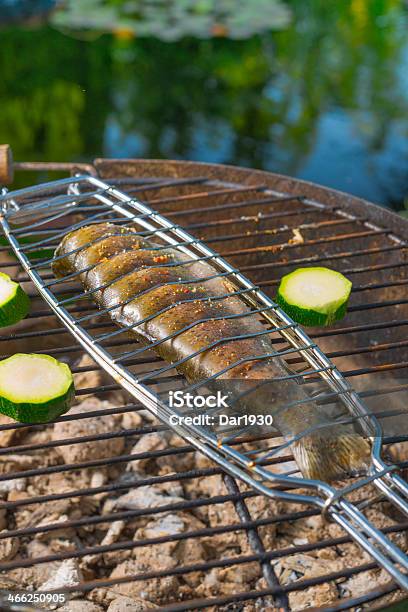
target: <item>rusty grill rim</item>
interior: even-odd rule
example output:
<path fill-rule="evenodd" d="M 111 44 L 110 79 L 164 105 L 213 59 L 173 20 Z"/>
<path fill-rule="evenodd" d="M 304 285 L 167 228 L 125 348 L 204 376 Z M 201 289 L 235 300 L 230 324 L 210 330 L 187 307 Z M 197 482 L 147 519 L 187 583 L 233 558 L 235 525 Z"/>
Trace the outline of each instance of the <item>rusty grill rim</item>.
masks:
<path fill-rule="evenodd" d="M 174 175 L 172 180 L 177 180 L 177 173 L 181 171 L 186 179 L 186 169 L 191 171 L 191 179 L 197 178 L 194 174 L 215 178 L 226 185 L 225 176 L 226 172 L 241 185 L 252 186 L 252 181 L 264 184 L 269 188 L 287 195 L 310 199 L 317 206 L 323 207 L 332 206 L 342 212 L 369 218 L 379 224 L 390 228 L 394 234 L 392 238 L 400 244 L 401 238 L 408 240 L 408 222 L 396 213 L 364 199 L 333 188 L 308 181 L 272 172 L 256 169 L 249 169 L 226 164 L 212 164 L 207 162 L 153 159 L 146 160 L 129 158 L 125 160 L 105 158 L 95 158 L 94 163 L 97 173 L 101 175 L 103 179 L 108 181 L 115 175 L 121 175 L 120 181 L 130 178 L 122 171 L 133 172 L 136 167 L 139 171 L 138 178 L 143 181 L 140 171 L 147 171 L 152 166 L 156 168 L 166 168 L 167 179 L 170 170 Z"/>

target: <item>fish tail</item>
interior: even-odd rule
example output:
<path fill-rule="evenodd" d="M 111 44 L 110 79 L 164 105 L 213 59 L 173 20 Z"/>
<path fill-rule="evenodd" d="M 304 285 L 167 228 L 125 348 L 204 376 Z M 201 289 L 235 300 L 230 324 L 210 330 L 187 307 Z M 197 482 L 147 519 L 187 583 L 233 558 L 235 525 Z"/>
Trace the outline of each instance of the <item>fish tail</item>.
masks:
<path fill-rule="evenodd" d="M 316 433 L 305 436 L 291 445 L 294 457 L 302 473 L 306 478 L 326 481 L 331 481 L 349 475 L 358 475 L 366 472 L 370 464 L 371 458 L 371 446 L 368 440 L 354 432 L 345 431 L 322 435 Z"/>

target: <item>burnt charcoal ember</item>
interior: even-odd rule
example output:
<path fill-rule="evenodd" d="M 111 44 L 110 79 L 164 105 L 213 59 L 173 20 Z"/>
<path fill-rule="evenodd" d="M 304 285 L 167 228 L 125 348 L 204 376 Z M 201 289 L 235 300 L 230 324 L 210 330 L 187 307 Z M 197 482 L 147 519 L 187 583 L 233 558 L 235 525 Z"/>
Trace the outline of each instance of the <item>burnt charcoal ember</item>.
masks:
<path fill-rule="evenodd" d="M 136 455 L 147 453 L 152 453 L 156 451 L 164 450 L 168 446 L 168 442 L 162 433 L 153 432 L 141 436 L 131 450 L 131 454 Z M 152 459 L 142 459 L 140 460 L 129 462 L 128 469 L 138 473 L 148 472 L 149 464 L 156 460 Z"/>
<path fill-rule="evenodd" d="M 82 576 L 77 561 L 74 559 L 68 559 L 60 563 L 57 569 L 44 583 L 39 586 L 38 590 L 47 592 L 52 590 L 63 591 L 64 587 L 71 587 L 75 586 L 81 582 Z"/>
<path fill-rule="evenodd" d="M 170 504 L 183 502 L 184 498 L 174 495 L 167 495 L 158 488 L 151 486 L 145 486 L 133 489 L 124 495 L 118 498 L 115 504 L 117 508 L 124 509 L 140 509 L 153 508 Z"/>
<path fill-rule="evenodd" d="M 59 608 L 59 612 L 103 612 L 104 608 L 99 605 L 87 600 L 81 600 L 72 600 L 68 602 Z"/>
<path fill-rule="evenodd" d="M 0 433 L 0 448 L 5 448 L 13 445 L 16 441 L 21 439 L 27 431 L 27 428 L 22 427 L 20 428 L 16 428 L 1 430 Z M 5 415 L 0 414 L 0 428 L 4 426 L 11 425 L 15 424 L 15 420 Z"/>
<path fill-rule="evenodd" d="M 218 474 L 136 487 L 138 479 L 213 467 L 211 462 L 200 454 L 192 452 L 123 463 L 114 468 L 103 466 L 0 482 L 3 498 L 12 501 L 42 494 L 61 493 L 118 483 L 124 489 L 19 507 L 12 514 L 2 510 L 3 529 L 41 527 L 41 531 L 30 539 L 14 538 L 0 540 L 0 559 L 4 562 L 22 557 L 39 558 L 62 552 L 67 553 L 89 546 L 119 546 L 117 550 L 80 557 L 73 567 L 65 562 L 40 563 L 29 568 L 10 570 L 2 578 L 27 588 L 41 588 L 53 575 L 68 580 L 71 568 L 78 579 L 118 578 L 179 567 L 229 557 L 252 554 L 245 532 L 241 530 L 210 536 L 169 541 L 162 544 L 120 549 L 121 542 L 141 543 L 146 539 L 161 537 L 172 539 L 208 527 L 219 527 L 240 523 L 232 502 L 206 505 L 190 510 L 169 510 L 148 516 L 149 511 L 190 500 L 210 498 L 228 493 L 222 477 Z M 62 609 L 84 612 L 147 610 L 183 599 L 228 595 L 247 590 L 267 588 L 258 563 L 247 564 L 186 573 L 181 576 L 132 581 L 104 589 L 96 589 L 87 595 L 76 594 Z M 119 447 L 107 448 L 107 441 L 96 441 L 74 444 L 82 436 L 117 431 L 124 425 L 124 414 L 116 414 L 104 417 L 79 419 L 25 431 L 21 438 L 15 438 L 10 444 L 43 443 L 53 440 L 73 438 L 73 443 L 63 447 L 5 455 L 3 471 L 29 469 L 44 465 L 55 465 L 124 453 L 135 454 L 160 451 L 186 444 L 175 435 L 160 431 L 138 437 L 119 438 Z M 369 562 L 369 558 L 356 544 L 348 543 L 309 552 L 283 556 L 272 563 L 282 585 Z M 342 529 L 317 515 L 288 522 L 279 520 L 258 529 L 267 550 L 276 550 L 344 536 Z M 289 593 L 290 607 L 295 611 L 330 604 L 339 598 L 358 596 L 365 582 L 357 576 Z M 257 495 L 246 500 L 252 519 L 274 519 L 297 510 L 302 511 L 303 507 Z M 75 528 L 67 528 L 66 521 L 144 509 L 147 515 Z M 80 414 L 102 409 L 114 410 L 115 404 L 89 396 L 73 409 Z M 392 524 L 387 503 L 368 509 L 369 518 L 381 528 Z M 244 604 L 244 612 L 261 612 L 273 606 L 269 597 Z M 387 581 L 387 576 L 377 571 L 363 574 L 370 588 Z M 129 426 L 144 427 L 145 415 L 137 410 L 127 422 Z M 407 548 L 406 533 L 389 535 L 401 548 Z M 355 491 L 351 497 L 352 501 L 361 500 L 367 492 Z M 51 532 L 46 526 L 53 523 L 61 526 Z M 391 595 L 383 601 L 393 601 Z M 87 451 L 77 452 L 83 446 Z"/>
<path fill-rule="evenodd" d="M 146 600 L 129 598 L 129 597 L 122 596 L 113 600 L 111 604 L 109 605 L 108 612 L 144 612 L 145 610 L 149 610 L 159 607 L 151 602 L 147 602 Z"/>
<path fill-rule="evenodd" d="M 108 439 L 94 440 L 83 443 L 75 443 L 75 438 L 79 438 L 85 436 L 95 436 L 112 433 L 119 430 L 118 421 L 117 417 L 110 415 L 106 415 L 96 418 L 82 419 L 59 422 L 54 424 L 52 436 L 52 440 L 59 440 L 74 439 L 72 444 L 60 446 L 58 450 L 65 463 L 77 463 L 94 459 L 106 458 L 115 456 L 120 454 L 124 448 L 124 439 L 120 436 Z M 92 397 L 71 409 L 70 415 L 77 414 L 83 414 L 89 411 L 100 410 L 111 406 L 108 402 L 104 402 Z"/>
<path fill-rule="evenodd" d="M 10 474 L 14 472 L 20 471 L 36 467 L 41 464 L 41 460 L 40 456 L 13 453 L 9 454 L 0 456 L 0 474 Z"/>
<path fill-rule="evenodd" d="M 102 369 L 99 368 L 91 357 L 84 353 L 81 358 L 75 364 L 75 369 L 80 371 L 74 373 L 75 389 L 90 389 L 90 394 L 87 396 L 81 396 L 81 398 L 88 397 L 93 394 L 97 394 L 99 389 L 109 378 Z"/>
<path fill-rule="evenodd" d="M 125 528 L 126 523 L 121 519 L 110 524 L 106 533 L 100 543 L 101 546 L 108 546 L 114 543 L 120 539 L 121 535 Z M 114 564 L 118 563 L 119 559 L 123 556 L 119 551 L 112 551 L 104 554 L 104 561 L 107 565 L 111 562 Z M 100 556 L 96 554 L 88 555 L 84 557 L 82 563 L 88 566 L 96 564 L 96 563 L 100 562 Z M 128 556 L 128 552 L 126 550 L 123 555 Z"/>
<path fill-rule="evenodd" d="M 125 595 L 133 599 L 143 599 L 156 604 L 167 602 L 177 596 L 179 582 L 177 578 L 173 576 L 169 576 L 162 578 L 157 578 L 147 581 L 143 580 L 126 582 L 115 587 L 116 593 Z M 161 548 L 158 554 L 154 555 L 144 556 L 138 561 L 134 560 L 128 560 L 118 565 L 110 574 L 110 578 L 119 578 L 128 577 L 143 573 L 150 570 L 154 570 L 158 567 L 164 570 L 173 568 L 177 562 L 172 558 L 166 549 Z"/>
<path fill-rule="evenodd" d="M 20 543 L 18 538 L 14 537 L 15 538 L 6 538 L 0 540 L 0 563 L 12 560 L 16 555 L 19 551 Z M 0 533 L 1 535 L 5 535 L 7 532 L 7 530 L 2 530 Z"/>
<path fill-rule="evenodd" d="M 304 590 L 292 593 L 289 596 L 290 605 L 293 612 L 300 612 L 310 607 L 322 606 L 327 605 L 338 599 L 339 593 L 335 583 L 327 583 L 319 585 Z"/>

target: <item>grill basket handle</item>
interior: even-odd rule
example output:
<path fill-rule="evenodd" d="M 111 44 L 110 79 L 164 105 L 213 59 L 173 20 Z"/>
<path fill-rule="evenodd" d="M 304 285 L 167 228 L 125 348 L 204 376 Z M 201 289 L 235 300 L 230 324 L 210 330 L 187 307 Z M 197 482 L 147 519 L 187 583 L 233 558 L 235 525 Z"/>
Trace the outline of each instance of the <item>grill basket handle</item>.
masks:
<path fill-rule="evenodd" d="M 8 185 L 12 183 L 14 178 L 13 157 L 11 148 L 9 144 L 0 145 L 0 185 Z"/>

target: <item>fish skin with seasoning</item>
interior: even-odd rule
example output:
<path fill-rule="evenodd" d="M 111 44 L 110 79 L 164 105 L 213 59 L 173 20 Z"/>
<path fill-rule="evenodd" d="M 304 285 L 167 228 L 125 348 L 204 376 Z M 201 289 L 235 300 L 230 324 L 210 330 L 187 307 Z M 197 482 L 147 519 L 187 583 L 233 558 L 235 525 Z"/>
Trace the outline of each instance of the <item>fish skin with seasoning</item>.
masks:
<path fill-rule="evenodd" d="M 138 322 L 166 308 L 168 310 L 133 328 L 138 340 L 145 344 L 162 340 L 191 324 L 195 325 L 153 348 L 158 355 L 170 364 L 185 359 L 176 369 L 191 383 L 199 383 L 227 368 L 216 380 L 218 387 L 232 385 L 239 393 L 245 391 L 245 397 L 238 409 L 257 414 L 271 414 L 274 418 L 274 425 L 288 441 L 294 436 L 302 436 L 290 445 L 300 471 L 305 477 L 326 481 L 365 471 L 370 462 L 371 448 L 369 442 L 359 433 L 354 424 L 339 424 L 331 420 L 328 409 L 311 398 L 302 386 L 291 379 L 275 381 L 288 375 L 288 369 L 281 357 L 255 358 L 276 351 L 268 335 L 228 340 L 231 337 L 257 333 L 266 329 L 256 314 L 249 314 L 249 308 L 239 296 L 217 297 L 237 290 L 227 277 L 207 278 L 217 274 L 217 270 L 206 262 L 191 262 L 191 257 L 173 247 L 157 249 L 157 245 L 138 236 L 133 228 L 101 223 L 82 227 L 66 235 L 54 254 L 60 258 L 53 262 L 53 273 L 58 277 L 77 272 L 85 289 L 89 291 L 101 286 L 107 287 L 93 293 L 93 297 L 100 308 L 112 308 L 109 313 L 112 320 L 120 326 L 136 326 Z M 223 338 L 228 339 L 211 348 L 205 347 Z M 283 409 L 286 404 L 300 402 L 299 406 Z M 238 314 L 246 315 L 230 319 L 224 317 Z M 201 350 L 200 354 L 188 359 L 189 355 Z M 231 367 L 238 360 L 246 362 Z M 317 425 L 318 430 L 310 432 Z M 91 267 L 89 271 L 79 272 Z"/>

